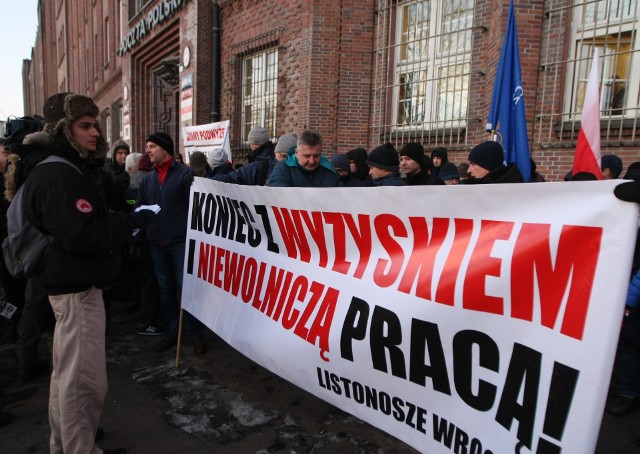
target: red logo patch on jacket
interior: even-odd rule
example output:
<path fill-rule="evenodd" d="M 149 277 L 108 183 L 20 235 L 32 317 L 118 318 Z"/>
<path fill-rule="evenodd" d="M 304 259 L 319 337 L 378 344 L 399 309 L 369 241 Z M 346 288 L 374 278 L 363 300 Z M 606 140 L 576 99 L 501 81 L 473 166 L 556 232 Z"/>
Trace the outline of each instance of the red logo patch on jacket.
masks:
<path fill-rule="evenodd" d="M 83 213 L 89 213 L 93 211 L 93 208 L 91 204 L 87 200 L 83 199 L 78 199 L 75 205 L 77 210 Z"/>

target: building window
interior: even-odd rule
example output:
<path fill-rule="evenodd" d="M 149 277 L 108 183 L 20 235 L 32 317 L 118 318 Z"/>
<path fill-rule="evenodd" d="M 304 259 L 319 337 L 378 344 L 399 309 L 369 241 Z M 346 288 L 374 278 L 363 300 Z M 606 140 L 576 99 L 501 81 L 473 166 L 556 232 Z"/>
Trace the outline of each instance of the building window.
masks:
<path fill-rule="evenodd" d="M 262 125 L 274 139 L 276 135 L 277 91 L 278 57 L 278 49 L 271 48 L 267 50 L 249 55 L 242 60 L 242 101 L 241 118 L 242 142 L 247 144 L 247 136 L 254 125 Z"/>
<path fill-rule="evenodd" d="M 121 42 L 124 35 L 123 30 L 122 16 L 121 5 L 121 1 L 116 2 L 116 11 L 115 15 L 116 27 L 116 43 L 120 43 Z"/>
<path fill-rule="evenodd" d="M 59 65 L 62 61 L 65 55 L 66 48 L 65 37 L 65 30 L 63 25 L 58 35 L 57 43 L 58 57 L 58 63 Z"/>
<path fill-rule="evenodd" d="M 560 5 L 553 1 L 545 5 L 545 19 L 543 33 L 541 68 L 539 85 L 542 98 L 536 113 L 535 140 L 542 146 L 572 145 L 576 142 L 589 73 L 595 48 L 600 48 L 601 142 L 603 147 L 611 146 L 632 145 L 636 142 L 637 119 L 639 112 L 640 72 L 632 70 L 639 65 L 640 51 L 640 37 L 638 33 L 640 18 L 637 0 L 579 0 L 570 6 Z"/>
<path fill-rule="evenodd" d="M 112 138 L 112 120 L 111 116 L 109 112 L 107 112 L 105 116 L 105 127 L 106 131 L 105 134 L 108 141 L 111 142 Z"/>
<path fill-rule="evenodd" d="M 411 131 L 418 133 L 446 128 L 464 128 L 467 119 L 474 5 L 474 0 L 412 0 L 395 2 L 380 2 L 377 31 L 375 79 L 374 84 L 374 108 L 378 109 L 374 127 L 381 130 L 381 135 L 398 134 Z"/>
<path fill-rule="evenodd" d="M 124 110 L 122 106 L 123 105 L 119 105 L 117 110 L 118 114 L 118 122 L 119 139 L 123 139 L 124 137 L 124 129 L 123 131 L 124 125 Z"/>
<path fill-rule="evenodd" d="M 640 73 L 631 70 L 633 59 L 637 61 L 640 48 L 640 38 L 637 33 L 638 17 L 637 0 L 600 0 L 595 2 L 584 2 L 576 5 L 572 30 L 572 54 L 568 68 L 574 76 L 569 82 L 566 110 L 571 114 L 580 114 L 582 107 L 594 48 L 600 48 L 601 90 L 601 115 L 607 116 L 630 117 L 637 116 L 637 102 Z"/>
<path fill-rule="evenodd" d="M 104 27 L 103 31 L 104 37 L 103 41 L 104 43 L 104 65 L 105 67 L 109 64 L 111 51 L 110 34 L 109 23 L 109 19 L 108 17 L 104 19 Z"/>
<path fill-rule="evenodd" d="M 129 0 L 129 18 L 130 20 L 143 10 L 145 6 L 150 0 Z"/>

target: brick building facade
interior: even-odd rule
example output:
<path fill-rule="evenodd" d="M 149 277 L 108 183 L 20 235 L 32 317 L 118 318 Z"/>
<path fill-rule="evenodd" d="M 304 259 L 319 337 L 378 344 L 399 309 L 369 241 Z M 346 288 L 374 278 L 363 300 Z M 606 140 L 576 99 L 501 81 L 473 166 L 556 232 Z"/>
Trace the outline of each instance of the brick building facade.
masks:
<path fill-rule="evenodd" d="M 488 137 L 485 128 L 510 0 L 329 0 L 87 0 L 83 1 L 43 0 L 39 1 L 39 27 L 31 60 L 24 61 L 25 114 L 39 114 L 43 100 L 57 91 L 73 91 L 95 97 L 111 143 L 121 137 L 141 152 L 145 136 L 153 130 L 164 130 L 181 143 L 181 126 L 230 119 L 230 142 L 236 158 L 247 148 L 246 137 L 253 124 L 263 124 L 274 137 L 312 127 L 323 133 L 327 152 L 342 152 L 360 146 L 370 149 L 387 140 L 399 147 L 410 141 L 421 141 L 427 150 L 440 146 L 450 149 L 450 161 L 465 162 L 469 148 Z M 559 0 L 515 0 L 530 148 L 539 171 L 550 180 L 559 180 L 570 168 L 579 129 L 581 108 L 593 47 L 602 48 L 602 152 L 619 154 L 626 166 L 640 158 L 640 141 L 637 136 L 640 73 L 637 69 L 640 48 L 638 0 L 563 1 Z"/>

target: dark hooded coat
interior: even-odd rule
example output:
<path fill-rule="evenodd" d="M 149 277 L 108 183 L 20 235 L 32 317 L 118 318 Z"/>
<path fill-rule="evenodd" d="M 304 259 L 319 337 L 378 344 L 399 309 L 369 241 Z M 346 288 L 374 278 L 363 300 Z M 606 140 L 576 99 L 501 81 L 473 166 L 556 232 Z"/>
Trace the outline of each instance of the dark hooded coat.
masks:
<path fill-rule="evenodd" d="M 104 194 L 96 177 L 95 171 L 88 159 L 81 156 L 81 152 L 71 145 L 63 135 L 38 132 L 26 137 L 24 143 L 32 157 L 61 156 L 78 167 L 81 173 L 67 164 L 54 162 L 34 167 L 29 173 L 29 180 L 24 192 L 24 200 L 27 217 L 34 226 L 53 237 L 53 241 L 47 251 L 39 277 L 48 294 L 53 295 L 81 292 L 92 287 L 104 288 L 110 285 L 120 269 L 120 247 L 134 227 L 133 218 L 124 212 L 109 213 L 107 209 Z"/>
<path fill-rule="evenodd" d="M 127 143 L 122 141 L 117 141 L 112 148 L 112 156 L 106 160 L 104 167 L 105 172 L 109 175 L 114 185 L 116 191 L 120 193 L 124 197 L 128 188 L 130 176 L 126 170 L 124 164 L 119 164 L 116 160 L 116 150 L 123 148 L 128 152 L 131 151 Z"/>

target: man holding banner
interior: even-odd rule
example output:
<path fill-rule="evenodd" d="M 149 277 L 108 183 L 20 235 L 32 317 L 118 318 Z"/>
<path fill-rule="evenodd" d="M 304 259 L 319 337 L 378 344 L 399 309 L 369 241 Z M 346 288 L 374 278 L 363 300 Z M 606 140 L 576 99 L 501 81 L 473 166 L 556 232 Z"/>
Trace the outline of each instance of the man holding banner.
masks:
<path fill-rule="evenodd" d="M 322 154 L 322 136 L 317 132 L 305 129 L 297 141 L 297 147 L 293 155 L 289 155 L 275 166 L 266 184 L 267 186 L 286 187 L 330 187 L 343 186 L 340 178 L 329 161 Z"/>
<path fill-rule="evenodd" d="M 469 155 L 469 172 L 471 177 L 463 181 L 464 184 L 512 183 L 520 183 L 524 181 L 520 172 L 514 163 L 505 166 L 503 163 L 504 159 L 504 153 L 501 145 L 497 142 L 487 141 L 476 146 L 472 149 Z"/>
<path fill-rule="evenodd" d="M 175 161 L 173 140 L 169 135 L 162 132 L 157 132 L 147 137 L 146 152 L 154 166 L 154 170 L 145 176 L 140 185 L 136 206 L 158 205 L 161 209 L 157 215 L 157 222 L 145 230 L 151 246 L 151 257 L 159 288 L 162 312 L 167 328 L 167 336 L 153 348 L 155 352 L 167 351 L 177 343 L 180 304 L 179 297 L 182 291 L 184 257 L 191 184 L 194 178 L 193 170 L 189 166 Z M 203 336 L 203 324 L 187 313 L 186 317 L 193 340 L 194 353 L 201 354 L 207 352 Z"/>

